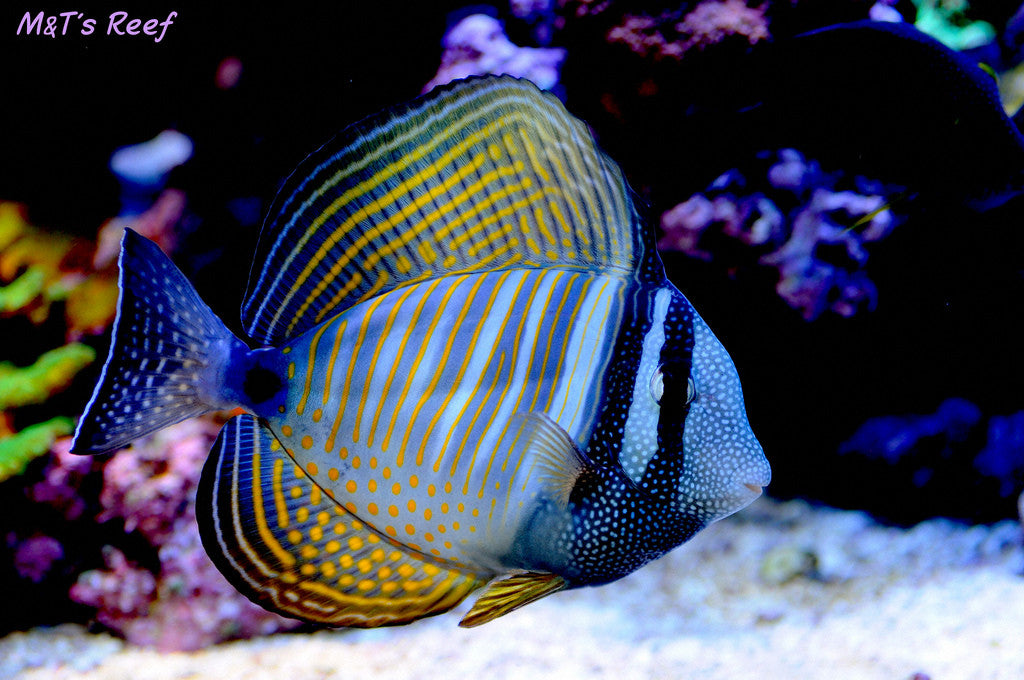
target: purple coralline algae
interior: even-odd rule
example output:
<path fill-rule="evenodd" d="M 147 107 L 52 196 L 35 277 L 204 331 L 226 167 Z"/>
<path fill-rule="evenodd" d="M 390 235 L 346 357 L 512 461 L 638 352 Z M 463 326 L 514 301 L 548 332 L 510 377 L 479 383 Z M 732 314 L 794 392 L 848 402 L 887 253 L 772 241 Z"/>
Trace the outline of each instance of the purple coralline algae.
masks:
<path fill-rule="evenodd" d="M 422 89 L 426 92 L 442 84 L 473 75 L 494 74 L 505 74 L 530 80 L 540 88 L 550 90 L 558 84 L 559 69 L 566 56 L 565 50 L 560 48 L 544 48 L 522 47 L 510 42 L 500 21 L 485 14 L 472 14 L 462 19 L 447 32 L 442 40 L 443 52 L 438 72 Z"/>
<path fill-rule="evenodd" d="M 35 535 L 17 544 L 14 556 L 14 566 L 19 575 L 35 583 L 39 583 L 46 577 L 54 563 L 63 558 L 64 554 L 62 546 L 56 538 L 44 535 Z"/>
<path fill-rule="evenodd" d="M 103 522 L 115 518 L 123 519 L 126 532 L 138 531 L 156 546 L 162 545 L 172 536 L 175 519 L 191 508 L 203 464 L 220 427 L 210 419 L 193 419 L 159 432 L 129 449 L 119 451 L 107 462 L 103 470 L 104 483 L 99 502 L 103 509 L 98 519 Z"/>
<path fill-rule="evenodd" d="M 72 600 L 95 607 L 97 621 L 122 634 L 129 642 L 166 651 L 198 649 L 226 639 L 270 633 L 295 627 L 298 623 L 273 614 L 248 601 L 224 579 L 203 549 L 195 520 L 195 493 L 203 465 L 220 425 L 210 418 L 188 420 L 139 442 L 131 449 L 118 452 L 104 467 L 100 520 L 123 519 L 126 532 L 139 531 L 156 550 L 160 565 L 156 574 L 130 561 L 120 550 L 109 546 L 105 550 L 106 569 L 83 572 L 71 591 Z"/>
<path fill-rule="evenodd" d="M 660 248 L 723 264 L 732 274 L 741 269 L 770 268 L 777 270 L 776 294 L 809 321 L 828 311 L 847 317 L 876 306 L 877 291 L 866 270 L 870 245 L 888 236 L 898 221 L 887 205 L 897 189 L 858 178 L 853 182 L 857 190 L 839 188 L 841 175 L 824 173 L 816 161 L 806 159 L 792 148 L 761 156 L 769 162 L 764 178 L 748 178 L 735 169 L 718 177 L 704 194 L 697 194 L 662 214 Z"/>
<path fill-rule="evenodd" d="M 43 471 L 41 480 L 31 485 L 27 491 L 29 498 L 34 502 L 48 505 L 59 511 L 66 520 L 73 521 L 82 518 L 88 509 L 88 505 L 82 495 L 81 489 L 87 477 L 101 469 L 103 462 L 100 458 L 81 456 L 70 453 L 71 437 L 64 437 L 57 440 L 50 450 L 51 454 Z"/>

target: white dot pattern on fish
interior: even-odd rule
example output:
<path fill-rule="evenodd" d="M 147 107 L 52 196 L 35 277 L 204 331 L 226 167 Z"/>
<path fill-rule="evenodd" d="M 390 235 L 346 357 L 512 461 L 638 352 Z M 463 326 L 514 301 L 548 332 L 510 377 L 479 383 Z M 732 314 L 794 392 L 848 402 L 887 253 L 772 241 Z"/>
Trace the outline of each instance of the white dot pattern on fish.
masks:
<path fill-rule="evenodd" d="M 701 318 L 697 317 L 694 323 L 694 380 L 697 386 L 697 396 L 692 404 L 684 428 L 684 451 L 703 453 L 689 458 L 684 475 L 679 484 L 679 502 L 691 511 L 705 516 L 709 522 L 734 512 L 749 492 L 742 484 L 766 485 L 770 474 L 759 445 L 747 422 L 737 372 L 727 352 Z"/>
<path fill-rule="evenodd" d="M 659 404 L 653 399 L 650 390 L 652 379 L 662 362 L 661 353 L 665 340 L 666 317 L 672 295 L 667 288 L 656 293 L 652 320 L 642 343 L 639 365 L 634 369 L 635 378 L 630 406 L 626 416 L 623 437 L 623 449 L 620 455 L 620 462 L 627 475 L 636 482 L 640 482 L 649 461 L 659 449 L 657 426 L 660 414 Z"/>
<path fill-rule="evenodd" d="M 219 321 L 210 318 L 206 306 L 177 269 L 167 261 L 136 260 L 131 268 L 122 267 L 119 337 L 114 338 L 108 363 L 103 370 L 111 375 L 110 399 L 101 401 L 97 406 L 107 417 L 97 422 L 98 430 L 111 439 L 144 425 L 143 420 L 163 420 L 168 424 L 179 421 L 183 405 L 190 406 L 203 402 L 204 362 L 198 358 L 210 356 L 211 346 L 222 337 Z"/>

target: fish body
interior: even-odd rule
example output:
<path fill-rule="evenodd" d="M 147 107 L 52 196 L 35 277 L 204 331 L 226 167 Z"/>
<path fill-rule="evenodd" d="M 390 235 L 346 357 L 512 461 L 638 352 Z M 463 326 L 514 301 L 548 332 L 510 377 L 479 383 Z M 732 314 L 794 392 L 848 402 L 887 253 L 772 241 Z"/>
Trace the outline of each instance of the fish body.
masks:
<path fill-rule="evenodd" d="M 73 451 L 86 453 L 114 449 L 160 427 L 212 409 L 241 407 L 247 412 L 227 422 L 203 471 L 196 507 L 204 544 L 219 568 L 246 595 L 269 609 L 317 623 L 363 626 L 403 623 L 447 610 L 490 582 L 462 625 L 477 625 L 560 589 L 611 582 L 680 544 L 705 525 L 752 502 L 769 479 L 769 468 L 746 420 L 739 380 L 727 353 L 683 295 L 669 282 L 617 167 L 599 151 L 584 126 L 531 84 L 507 77 L 466 80 L 356 124 L 309 157 L 285 183 L 263 228 L 241 318 L 254 348 L 231 335 L 157 246 L 128 230 L 122 243 L 119 315 L 108 360 L 76 434 Z"/>

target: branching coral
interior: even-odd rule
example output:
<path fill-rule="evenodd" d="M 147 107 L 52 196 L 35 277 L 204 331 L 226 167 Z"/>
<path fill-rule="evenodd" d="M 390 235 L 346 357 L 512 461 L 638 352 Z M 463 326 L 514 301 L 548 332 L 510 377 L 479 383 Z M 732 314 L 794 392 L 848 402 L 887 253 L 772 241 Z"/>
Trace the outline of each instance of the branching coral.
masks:
<path fill-rule="evenodd" d="M 115 261 L 124 227 L 129 226 L 169 250 L 175 244 L 175 229 L 185 210 L 185 193 L 175 189 L 160 190 L 168 165 L 181 161 L 181 153 L 164 163 L 156 178 L 141 178 L 138 169 L 160 161 L 160 144 L 146 144 L 122 151 L 115 168 L 133 188 L 145 183 L 152 203 L 136 203 L 145 212 L 111 218 L 101 227 L 97 245 L 82 239 L 52 235 L 30 225 L 21 206 L 0 203 L 0 326 L 37 329 L 52 347 L 54 333 L 63 333 L 65 345 L 46 352 L 32 362 L 31 337 L 17 348 L 19 363 L 0 361 L 0 479 L 22 472 L 33 457 L 52 451 L 48 464 L 34 468 L 24 492 L 29 501 L 49 505 L 64 522 L 47 528 L 27 520 L 5 534 L 16 575 L 42 586 L 50 579 L 77 579 L 71 590 L 71 600 L 95 608 L 95 618 L 135 642 L 165 649 L 194 649 L 231 637 L 253 635 L 293 627 L 296 623 L 268 613 L 239 594 L 216 569 L 201 545 L 195 518 L 195 496 L 200 473 L 220 424 L 212 418 L 198 419 L 165 430 L 109 458 L 76 456 L 68 453 L 73 420 L 60 415 L 42 423 L 24 425 L 62 402 L 51 397 L 70 386 L 75 375 L 95 359 L 96 350 L 79 340 L 110 327 L 117 298 Z M 87 525 L 92 545 L 72 545 L 66 538 Z M 79 573 L 86 565 L 95 566 L 102 545 L 105 567 Z M 125 175 L 124 154 L 134 155 L 132 176 Z M 65 325 L 53 318 L 63 310 Z"/>
<path fill-rule="evenodd" d="M 35 326 L 47 322 L 53 309 L 62 309 L 66 327 L 64 340 L 69 343 L 43 353 L 31 365 L 20 367 L 0 358 L 0 417 L 4 425 L 0 429 L 0 481 L 22 472 L 29 461 L 45 453 L 57 437 L 70 434 L 73 425 L 63 416 L 15 432 L 10 410 L 33 404 L 41 404 L 70 386 L 76 375 L 96 359 L 95 350 L 77 340 L 105 331 L 114 318 L 117 295 L 116 274 L 113 263 L 120 235 L 129 222 L 126 217 L 109 220 L 102 230 L 99 248 L 85 240 L 47 232 L 29 224 L 24 206 L 0 201 L 0 318 L 25 317 Z M 181 218 L 185 196 L 179 191 L 169 190 L 164 192 L 150 209 L 130 220 L 131 226 L 169 246 L 170 227 Z"/>
<path fill-rule="evenodd" d="M 817 162 L 807 160 L 795 150 L 783 150 L 771 157 L 764 179 L 748 179 L 735 170 L 718 178 L 705 194 L 696 195 L 662 214 L 661 225 L 664 232 L 659 247 L 722 263 L 730 272 L 743 268 L 769 267 L 778 270 L 776 293 L 809 321 L 828 311 L 850 317 L 862 309 L 873 309 L 878 294 L 865 269 L 870 244 L 883 239 L 898 222 L 887 205 L 897 189 L 859 180 L 861 191 L 839 189 L 839 177 L 822 172 Z"/>

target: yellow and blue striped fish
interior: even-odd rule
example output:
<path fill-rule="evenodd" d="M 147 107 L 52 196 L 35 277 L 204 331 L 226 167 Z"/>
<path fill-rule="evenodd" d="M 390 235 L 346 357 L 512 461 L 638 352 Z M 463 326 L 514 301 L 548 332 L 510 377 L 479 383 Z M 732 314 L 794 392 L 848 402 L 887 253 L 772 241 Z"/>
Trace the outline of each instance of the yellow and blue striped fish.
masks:
<path fill-rule="evenodd" d="M 253 601 L 281 614 L 323 624 L 366 627 L 407 622 L 448 610 L 487 584 L 461 625 L 478 625 L 555 591 L 616 580 L 680 544 L 704 526 L 747 505 L 769 481 L 769 467 L 745 417 L 739 381 L 730 357 L 686 299 L 667 280 L 649 229 L 641 223 L 620 169 L 599 151 L 587 129 L 554 99 L 523 80 L 490 77 L 465 80 L 353 125 L 305 160 L 282 187 L 261 233 L 241 315 L 249 344 L 231 335 L 157 246 L 129 230 L 122 241 L 119 308 L 109 357 L 76 432 L 74 452 L 106 452 L 169 424 L 215 409 L 242 408 L 224 427 L 202 474 L 196 507 L 205 547 L 224 574 Z"/>

